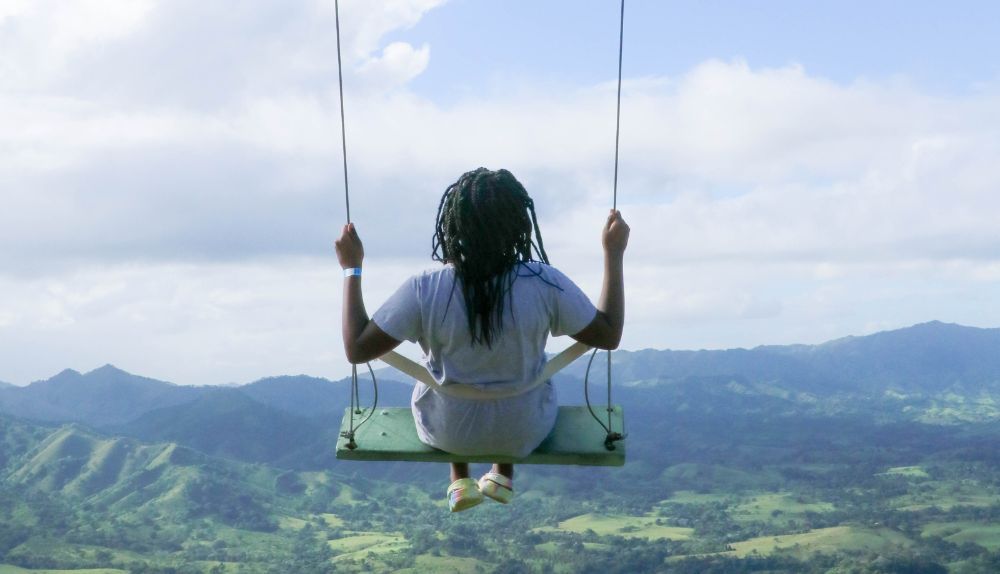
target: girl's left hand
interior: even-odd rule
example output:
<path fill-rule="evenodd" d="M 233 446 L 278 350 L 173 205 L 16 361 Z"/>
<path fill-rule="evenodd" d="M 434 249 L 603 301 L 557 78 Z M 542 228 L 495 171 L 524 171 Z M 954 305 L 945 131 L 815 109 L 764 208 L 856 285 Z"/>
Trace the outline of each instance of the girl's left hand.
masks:
<path fill-rule="evenodd" d="M 335 241 L 335 247 L 339 263 L 343 269 L 362 267 L 364 252 L 363 244 L 352 222 L 343 227 L 341 237 Z"/>

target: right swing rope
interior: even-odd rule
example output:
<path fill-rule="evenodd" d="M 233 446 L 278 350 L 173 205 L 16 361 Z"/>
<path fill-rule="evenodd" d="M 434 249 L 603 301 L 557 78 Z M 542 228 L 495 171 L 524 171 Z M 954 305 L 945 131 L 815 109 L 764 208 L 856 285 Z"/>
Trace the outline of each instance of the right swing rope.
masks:
<path fill-rule="evenodd" d="M 613 187 L 613 209 L 617 209 L 618 170 L 619 166 L 620 115 L 621 107 L 622 67 L 623 55 L 624 12 L 625 0 L 621 0 L 620 9 L 619 45 L 617 90 L 616 117 L 615 147 Z"/>
<path fill-rule="evenodd" d="M 612 403 L 612 372 L 611 349 L 607 350 L 607 424 L 601 421 L 592 408 L 589 398 L 589 373 L 597 350 L 595 349 L 591 355 L 584 378 L 584 393 L 586 405 L 593 418 L 604 428 L 606 435 L 604 445 L 607 450 L 615 450 L 615 442 L 625 439 L 624 427 L 621 432 L 614 431 L 612 427 L 612 421 L 614 410 Z M 620 6 L 619 44 L 616 113 L 615 147 L 614 160 L 613 193 L 613 209 L 617 210 L 617 199 L 619 164 L 620 119 L 621 103 L 622 71 L 624 26 L 624 14 L 625 0 L 621 0 Z"/>
<path fill-rule="evenodd" d="M 622 73 L 624 26 L 624 18 L 625 0 L 621 0 L 620 5 L 618 72 L 617 84 L 615 150 L 613 186 L 613 209 L 617 211 L 617 199 L 619 164 L 619 157 Z M 614 450 L 614 442 L 625 439 L 624 427 L 620 433 L 612 430 L 612 417 L 613 411 L 611 389 L 612 391 L 612 370 L 611 352 L 610 348 L 607 352 L 607 404 L 606 408 L 607 416 L 607 437 L 605 441 L 605 449 Z"/>
<path fill-rule="evenodd" d="M 373 403 L 366 417 L 355 425 L 354 416 L 363 414 L 360 404 L 357 369 L 357 365 L 352 363 L 349 413 L 350 413 L 349 429 L 341 433 L 342 437 L 348 440 L 347 447 L 352 450 L 358 447 L 355 438 L 357 429 L 371 418 L 378 404 L 378 385 L 370 363 L 365 363 L 372 378 L 373 390 Z M 346 139 L 346 129 L 344 105 L 340 35 L 339 6 L 339 0 L 335 0 L 335 16 L 339 95 L 341 124 L 343 169 L 344 177 L 344 192 L 347 224 L 351 223 Z"/>

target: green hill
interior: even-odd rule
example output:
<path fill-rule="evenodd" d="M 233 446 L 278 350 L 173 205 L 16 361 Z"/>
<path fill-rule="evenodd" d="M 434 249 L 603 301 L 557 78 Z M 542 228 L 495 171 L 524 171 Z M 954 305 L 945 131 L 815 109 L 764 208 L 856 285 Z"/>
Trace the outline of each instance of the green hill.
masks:
<path fill-rule="evenodd" d="M 0 455 L 7 463 L 0 476 L 0 570 L 5 562 L 28 568 L 121 568 L 131 572 L 172 571 L 191 560 L 183 556 L 214 555 L 246 564 L 250 572 L 268 572 L 295 558 L 295 534 L 282 531 L 279 525 L 296 515 L 308 521 L 310 513 L 300 509 L 311 504 L 326 504 L 341 488 L 330 476 L 301 478 L 295 473 L 215 458 L 172 443 L 146 444 L 131 438 L 103 436 L 74 424 L 52 429 L 0 417 L 0 427 L 5 431 L 0 446 Z"/>
<path fill-rule="evenodd" d="M 117 515 L 173 516 L 183 518 L 211 515 L 241 523 L 253 515 L 253 526 L 269 527 L 265 511 L 277 472 L 246 468 L 211 458 L 175 444 L 144 444 L 128 438 L 105 438 L 75 426 L 65 426 L 54 431 L 38 443 L 7 476 L 6 482 L 26 493 L 58 495 L 70 501 L 84 502 L 95 508 L 114 510 Z"/>
<path fill-rule="evenodd" d="M 17 460 L 31 449 L 48 434 L 48 429 L 20 421 L 0 414 L 0 474 L 4 474 L 9 464 Z"/>
<path fill-rule="evenodd" d="M 176 442 L 209 454 L 253 462 L 274 462 L 305 445 L 311 445 L 322 433 L 323 428 L 303 417 L 298 417 L 256 402 L 240 389 L 212 389 L 190 403 L 153 410 L 122 426 L 115 429 L 119 432 L 148 441 L 167 441 Z"/>

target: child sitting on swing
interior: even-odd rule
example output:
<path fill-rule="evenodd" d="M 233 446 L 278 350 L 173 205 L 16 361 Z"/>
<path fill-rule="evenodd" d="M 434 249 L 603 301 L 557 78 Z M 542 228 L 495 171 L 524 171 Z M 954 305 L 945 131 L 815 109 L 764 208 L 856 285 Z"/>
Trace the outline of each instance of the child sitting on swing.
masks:
<path fill-rule="evenodd" d="M 446 189 L 438 208 L 432 258 L 444 266 L 409 278 L 370 319 L 364 307 L 360 278 L 364 249 L 353 223 L 346 225 L 335 247 L 340 265 L 345 269 L 342 330 L 347 359 L 356 364 L 373 360 L 407 340 L 421 345 L 429 372 L 440 385 L 471 385 L 510 389 L 530 385 L 547 362 L 544 351 L 548 335 L 567 335 L 589 346 L 612 350 L 619 345 L 624 323 L 623 260 L 630 230 L 618 211 L 612 211 L 603 228 L 604 274 L 602 291 L 596 308 L 571 280 L 548 263 L 531 197 L 509 171 L 480 168 L 466 173 Z M 526 457 L 545 439 L 554 426 L 558 407 L 551 381 L 522 394 L 502 399 L 469 399 L 443 394 L 417 381 L 412 394 L 411 406 L 420 440 L 430 446 L 458 455 L 490 454 L 516 458 Z M 478 481 L 470 478 L 468 463 L 451 463 L 451 483 L 446 492 L 451 512 L 473 507 L 488 497 L 506 504 L 513 496 L 513 464 L 496 464 Z"/>

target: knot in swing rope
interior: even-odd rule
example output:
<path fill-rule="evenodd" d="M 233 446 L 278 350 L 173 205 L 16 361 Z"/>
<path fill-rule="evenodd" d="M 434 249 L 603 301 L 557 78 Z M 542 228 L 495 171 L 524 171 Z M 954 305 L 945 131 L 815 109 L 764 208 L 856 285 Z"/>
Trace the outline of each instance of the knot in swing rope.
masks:
<path fill-rule="evenodd" d="M 604 445 L 607 450 L 612 451 L 616 449 L 615 442 L 624 440 L 628 435 L 613 430 L 612 425 L 612 414 L 614 411 L 611 400 L 611 363 L 610 359 L 611 355 L 609 350 L 607 355 L 608 361 L 607 374 L 608 372 L 607 386 L 608 394 L 606 411 L 607 413 L 607 423 L 605 424 L 593 409 L 589 396 L 589 377 L 592 365 L 598 349 L 594 349 L 590 356 L 584 378 L 584 393 L 586 405 L 589 412 L 594 419 L 604 430 L 606 434 Z"/>

